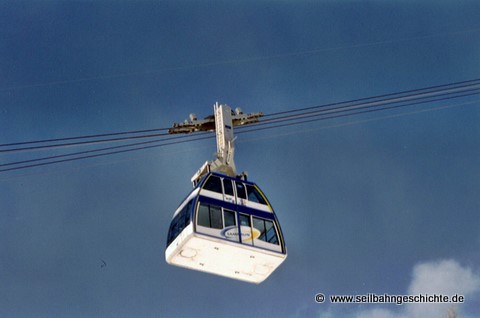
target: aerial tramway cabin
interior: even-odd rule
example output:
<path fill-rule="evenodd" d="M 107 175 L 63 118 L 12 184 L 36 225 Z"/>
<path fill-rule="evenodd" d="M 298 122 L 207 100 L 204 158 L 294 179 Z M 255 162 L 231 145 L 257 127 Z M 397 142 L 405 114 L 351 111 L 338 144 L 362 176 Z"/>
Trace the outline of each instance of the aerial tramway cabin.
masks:
<path fill-rule="evenodd" d="M 192 178 L 194 188 L 175 211 L 169 229 L 165 254 L 166 263 L 258 284 L 266 279 L 288 256 L 282 232 L 274 210 L 264 194 L 256 184 L 247 180 L 245 173 L 238 175 L 233 161 L 234 143 L 233 126 L 244 125 L 257 122 L 262 113 L 245 114 L 237 108 L 234 113 L 229 106 L 217 104 L 214 107 L 214 115 L 199 121 L 195 116 L 190 116 L 190 121 L 174 125 L 168 132 L 173 133 L 190 133 L 200 131 L 210 131 L 215 127 L 217 142 L 217 153 L 215 161 L 207 161 Z"/>
<path fill-rule="evenodd" d="M 250 282 L 259 283 L 266 279 L 285 259 L 287 254 L 280 226 L 273 209 L 265 196 L 256 184 L 242 179 L 230 177 L 219 173 L 211 172 L 205 176 L 181 204 L 175 212 L 169 229 L 167 242 L 166 259 L 168 263 Z"/>

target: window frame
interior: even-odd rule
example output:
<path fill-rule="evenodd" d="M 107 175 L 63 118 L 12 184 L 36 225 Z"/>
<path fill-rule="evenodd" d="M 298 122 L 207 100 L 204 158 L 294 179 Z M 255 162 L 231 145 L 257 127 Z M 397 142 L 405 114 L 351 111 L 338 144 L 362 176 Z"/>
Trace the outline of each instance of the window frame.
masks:
<path fill-rule="evenodd" d="M 217 206 L 208 204 L 199 201 L 199 205 L 197 210 L 196 221 L 196 225 L 216 230 L 224 229 L 223 212 L 222 207 Z M 220 215 L 220 220 L 218 220 L 218 215 Z M 219 224 L 223 227 L 218 227 Z M 207 220 L 209 222 L 203 222 Z M 200 219 L 202 221 L 200 224 Z M 216 212 L 219 211 L 220 213 Z"/>
<path fill-rule="evenodd" d="M 238 182 L 236 179 L 235 182 L 235 188 L 236 196 L 237 200 L 242 200 L 240 199 L 247 200 L 247 193 L 245 184 L 242 182 Z M 239 185 L 240 185 L 243 191 L 243 196 L 240 196 L 239 193 L 240 193 L 239 189 Z"/>
<path fill-rule="evenodd" d="M 167 238 L 167 246 L 169 246 L 183 231 L 192 221 L 191 215 L 192 207 L 194 199 L 192 199 L 175 215 L 170 224 L 168 233 Z"/>
<path fill-rule="evenodd" d="M 270 219 L 267 219 L 255 216 L 252 215 L 252 226 L 256 229 L 261 233 L 259 237 L 255 239 L 270 244 L 280 246 L 280 242 L 278 230 L 275 221 Z M 274 236 L 273 237 L 275 242 L 272 242 L 271 239 L 268 239 L 268 233 L 273 229 L 274 233 L 273 231 Z M 260 228 L 255 227 L 255 222 L 261 222 L 261 223 L 263 227 L 263 233 Z M 266 224 L 267 222 L 271 223 L 272 226 L 267 230 L 267 226 Z M 262 236 L 264 237 L 262 240 Z"/>
<path fill-rule="evenodd" d="M 228 227 L 237 226 L 237 216 L 236 218 L 237 213 L 234 211 L 229 209 L 223 208 L 222 207 L 223 213 L 223 221 L 224 229 Z M 227 214 L 231 214 L 233 217 L 233 224 L 227 225 L 226 223 L 226 219 L 225 215 Z"/>
<path fill-rule="evenodd" d="M 268 205 L 267 202 L 265 198 L 256 186 L 251 184 L 245 184 L 245 187 L 247 198 L 248 201 L 264 205 Z M 255 200 L 252 200 L 251 198 L 251 194 L 254 198 L 255 196 Z"/>
<path fill-rule="evenodd" d="M 210 175 L 202 187 L 203 190 L 211 191 L 215 193 L 224 194 L 223 183 L 222 177 L 214 175 Z M 218 183 L 216 184 L 215 185 L 213 180 L 218 180 Z M 214 187 L 209 187 L 213 184 Z M 219 190 L 221 191 L 216 191 Z"/>
<path fill-rule="evenodd" d="M 222 178 L 223 190 L 223 194 L 226 195 L 231 196 L 235 196 L 235 192 L 233 184 L 235 181 L 228 178 Z M 226 183 L 230 184 L 231 193 L 227 193 L 227 188 Z"/>

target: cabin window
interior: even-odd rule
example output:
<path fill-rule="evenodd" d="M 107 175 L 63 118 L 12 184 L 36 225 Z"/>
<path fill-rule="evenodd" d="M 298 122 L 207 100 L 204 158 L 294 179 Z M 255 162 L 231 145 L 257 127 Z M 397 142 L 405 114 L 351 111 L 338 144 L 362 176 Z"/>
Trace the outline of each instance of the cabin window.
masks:
<path fill-rule="evenodd" d="M 226 195 L 230 195 L 233 196 L 234 194 L 232 183 L 232 181 L 228 179 L 223 179 L 224 186 L 224 190 Z"/>
<path fill-rule="evenodd" d="M 223 227 L 222 217 L 222 213 L 221 208 L 212 206 L 210 206 L 210 220 L 211 228 L 222 229 Z"/>
<path fill-rule="evenodd" d="M 267 204 L 264 198 L 258 190 L 257 188 L 252 185 L 246 185 L 248 200 L 254 202 L 266 205 Z"/>
<path fill-rule="evenodd" d="M 223 229 L 222 212 L 220 207 L 212 206 L 201 203 L 198 210 L 198 217 L 197 221 L 198 225 L 216 229 Z"/>
<path fill-rule="evenodd" d="M 228 210 L 224 210 L 224 219 L 225 227 L 234 226 L 236 225 L 235 214 L 235 212 Z"/>
<path fill-rule="evenodd" d="M 219 177 L 211 175 L 205 183 L 203 187 L 203 189 L 213 191 L 218 193 L 222 193 L 223 192 L 222 189 L 221 179 Z"/>
<path fill-rule="evenodd" d="M 209 227 L 210 227 L 210 221 L 209 206 L 201 204 L 199 207 L 198 212 L 197 221 L 198 225 Z"/>
<path fill-rule="evenodd" d="M 242 199 L 246 199 L 246 195 L 245 188 L 244 184 L 239 182 L 236 182 L 236 184 L 237 194 L 238 198 Z"/>
<path fill-rule="evenodd" d="M 190 200 L 185 206 L 179 213 L 175 216 L 170 225 L 169 232 L 167 240 L 167 246 L 181 233 L 190 222 L 190 214 L 193 200 Z"/>
<path fill-rule="evenodd" d="M 240 242 L 249 245 L 253 245 L 253 235 L 251 227 L 251 220 L 250 215 L 242 214 L 240 212 L 239 217 L 239 221 L 241 228 L 240 230 L 241 232 Z"/>
<path fill-rule="evenodd" d="M 248 226 L 249 228 L 250 224 L 250 219 L 249 215 L 241 214 L 239 215 L 240 225 L 243 226 Z"/>
<path fill-rule="evenodd" d="M 260 231 L 260 235 L 257 239 L 270 243 L 278 245 L 279 244 L 278 239 L 274 225 L 273 221 L 257 218 L 258 217 L 253 217 L 253 227 Z"/>

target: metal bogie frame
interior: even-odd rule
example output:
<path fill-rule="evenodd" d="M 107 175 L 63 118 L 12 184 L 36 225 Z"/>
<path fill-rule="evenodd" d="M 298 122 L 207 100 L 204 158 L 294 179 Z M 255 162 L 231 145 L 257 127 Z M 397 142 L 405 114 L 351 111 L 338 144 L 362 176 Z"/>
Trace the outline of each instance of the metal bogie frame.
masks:
<path fill-rule="evenodd" d="M 216 119 L 214 115 L 207 116 L 203 119 L 199 119 L 195 114 L 190 114 L 188 119 L 181 123 L 174 123 L 172 127 L 167 131 L 171 134 L 186 133 L 190 133 L 204 131 L 215 131 L 216 128 L 215 123 Z M 258 112 L 246 114 L 238 107 L 234 110 L 236 111 L 231 111 L 232 125 L 235 126 L 240 126 L 255 123 L 259 121 L 259 118 L 263 116 L 263 112 Z M 221 105 L 217 102 L 214 106 L 215 107 L 219 106 L 230 107 L 226 105 Z"/>
<path fill-rule="evenodd" d="M 179 124 L 174 123 L 173 127 L 169 129 L 169 134 L 184 133 L 190 133 L 202 131 L 216 131 L 216 137 L 217 149 L 216 158 L 212 161 L 208 161 L 204 163 L 191 179 L 194 188 L 205 174 L 212 172 L 219 172 L 234 177 L 246 178 L 246 173 L 237 174 L 234 158 L 235 149 L 234 144 L 235 138 L 233 132 L 233 127 L 256 123 L 264 114 L 260 112 L 244 114 L 239 107 L 234 111 L 227 105 L 222 105 L 217 102 L 214 106 L 214 116 L 209 116 L 202 120 L 198 120 L 196 115 L 190 113 L 189 120 Z"/>

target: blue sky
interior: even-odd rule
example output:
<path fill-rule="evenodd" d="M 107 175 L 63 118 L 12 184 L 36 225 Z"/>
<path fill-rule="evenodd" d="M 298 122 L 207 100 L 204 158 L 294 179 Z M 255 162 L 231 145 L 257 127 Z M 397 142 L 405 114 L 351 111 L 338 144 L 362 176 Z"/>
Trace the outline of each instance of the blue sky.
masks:
<path fill-rule="evenodd" d="M 411 114 L 377 113 L 237 136 L 236 168 L 247 171 L 268 196 L 281 222 L 289 253 L 287 261 L 266 281 L 258 286 L 166 265 L 164 258 L 165 241 L 172 213 L 191 188 L 190 177 L 215 151 L 214 139 L 0 174 L 0 316 L 5 317 L 245 317 L 439 317 L 447 314 L 451 304 L 365 305 L 315 303 L 314 294 L 393 294 L 428 293 L 465 294 L 466 303 L 454 307 L 461 317 L 475 317 L 480 311 L 480 169 L 480 103 L 473 97 L 408 109 Z M 480 78 L 480 4 L 473 1 L 36 1 L 0 2 L 0 143 L 164 127 L 183 120 L 192 112 L 201 117 L 209 115 L 216 100 L 247 111 L 270 113 Z M 1 154 L 1 163 L 30 158 L 38 153 Z M 449 106 L 435 111 L 417 112 L 426 107 Z M 62 150 L 52 150 L 39 155 L 59 155 Z"/>

